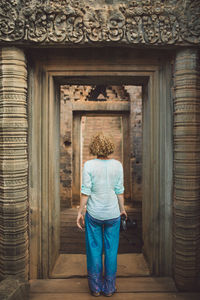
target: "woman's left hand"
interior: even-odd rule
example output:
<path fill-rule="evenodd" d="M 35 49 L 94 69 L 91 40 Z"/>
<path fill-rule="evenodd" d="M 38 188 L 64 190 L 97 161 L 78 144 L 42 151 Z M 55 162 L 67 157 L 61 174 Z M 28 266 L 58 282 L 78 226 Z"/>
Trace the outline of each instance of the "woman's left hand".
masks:
<path fill-rule="evenodd" d="M 80 213 L 78 213 L 77 220 L 77 225 L 82 231 L 83 229 L 83 227 L 82 226 L 84 226 L 85 222 L 84 220 L 84 216 Z M 82 222 L 82 225 L 81 224 Z"/>
<path fill-rule="evenodd" d="M 128 217 L 126 212 L 125 209 L 120 212 L 120 216 L 125 215 L 126 219 L 126 221 Z"/>

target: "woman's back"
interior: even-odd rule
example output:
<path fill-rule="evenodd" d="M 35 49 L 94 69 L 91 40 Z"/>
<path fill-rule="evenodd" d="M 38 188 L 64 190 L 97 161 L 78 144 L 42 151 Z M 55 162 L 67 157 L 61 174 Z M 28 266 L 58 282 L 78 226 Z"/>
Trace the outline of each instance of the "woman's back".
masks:
<path fill-rule="evenodd" d="M 89 196 L 87 207 L 88 212 L 95 218 L 103 220 L 119 217 L 120 213 L 117 196 L 117 194 L 122 194 L 124 190 L 123 183 L 123 171 L 122 164 L 118 161 L 114 159 L 95 159 L 87 161 L 84 165 L 82 183 L 82 187 L 81 192 Z"/>

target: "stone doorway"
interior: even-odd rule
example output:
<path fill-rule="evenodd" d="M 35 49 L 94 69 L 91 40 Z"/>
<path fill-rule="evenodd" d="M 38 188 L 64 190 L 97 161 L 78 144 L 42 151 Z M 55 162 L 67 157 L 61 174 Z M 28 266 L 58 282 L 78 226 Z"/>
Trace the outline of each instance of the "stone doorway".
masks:
<path fill-rule="evenodd" d="M 83 166 L 86 160 L 96 158 L 89 153 L 89 144 L 91 140 L 92 136 L 100 132 L 104 132 L 106 134 L 115 142 L 116 148 L 111 158 L 117 159 L 126 165 L 129 164 L 130 166 L 130 162 L 129 155 L 130 157 L 129 141 L 125 146 L 124 140 L 129 134 L 129 128 L 125 128 L 128 124 L 129 115 L 118 112 L 114 114 L 112 112 L 108 112 L 104 111 L 103 113 L 94 112 L 80 112 L 74 114 L 73 131 L 74 140 L 73 155 L 73 166 L 74 172 L 73 176 L 72 197 L 73 198 L 72 205 L 76 206 L 79 205 L 80 199 L 81 174 Z M 126 193 L 126 197 L 127 201 L 131 201 L 130 188 L 130 173 L 129 168 L 125 171 Z M 124 133 L 126 129 L 127 134 L 125 137 Z M 98 102 L 97 105 L 98 108 Z"/>
<path fill-rule="evenodd" d="M 171 121 L 171 100 L 169 92 L 170 86 L 171 70 L 168 63 L 169 53 L 167 57 L 154 52 L 150 59 L 146 56 L 141 56 L 141 52 L 126 50 L 128 55 L 124 54 L 123 59 L 119 60 L 119 49 L 113 50 L 112 57 L 106 52 L 95 50 L 92 64 L 86 63 L 89 59 L 84 51 L 76 50 L 73 54 L 68 51 L 59 51 L 55 57 L 50 49 L 47 53 L 38 55 L 36 50 L 30 53 L 32 65 L 30 67 L 29 95 L 31 112 L 30 125 L 31 130 L 29 142 L 30 150 L 29 156 L 31 168 L 29 177 L 31 190 L 30 195 L 31 218 L 30 237 L 30 278 L 47 278 L 51 276 L 54 265 L 59 257 L 60 241 L 60 227 L 59 174 L 59 124 L 60 86 L 64 84 L 75 85 L 93 85 L 98 83 L 112 85 L 137 85 L 142 86 L 143 109 L 143 203 L 142 207 L 143 223 L 143 252 L 148 262 L 151 274 L 159 275 L 163 274 L 170 275 L 172 266 L 171 261 L 172 254 L 171 239 L 171 221 L 172 155 L 172 132 L 168 125 Z M 99 110 L 104 111 L 109 108 L 109 103 L 99 103 Z M 82 104 L 78 104 L 77 111 L 83 111 Z M 160 117 L 164 108 L 166 112 L 164 118 Z M 162 164 L 165 158 L 169 164 Z M 34 174 L 41 174 L 35 177 Z M 124 107 L 123 103 L 119 104 Z"/>

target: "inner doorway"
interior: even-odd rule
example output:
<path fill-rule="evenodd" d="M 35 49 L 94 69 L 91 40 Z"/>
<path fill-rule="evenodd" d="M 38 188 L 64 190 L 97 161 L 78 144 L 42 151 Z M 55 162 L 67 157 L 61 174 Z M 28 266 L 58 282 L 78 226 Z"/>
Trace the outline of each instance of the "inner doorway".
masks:
<path fill-rule="evenodd" d="M 73 175 L 72 188 L 72 206 L 77 206 L 80 202 L 80 198 L 81 176 L 84 163 L 87 161 L 87 160 L 97 158 L 89 153 L 89 145 L 91 140 L 93 136 L 99 133 L 103 133 L 107 136 L 114 142 L 115 146 L 115 152 L 109 157 L 119 160 L 125 168 L 124 169 L 125 201 L 127 204 L 131 202 L 131 193 L 130 186 L 131 188 L 130 147 L 130 132 L 129 128 L 130 112 L 123 112 L 114 111 L 109 113 L 105 111 L 103 112 L 77 112 L 73 114 L 73 156 L 72 171 Z"/>

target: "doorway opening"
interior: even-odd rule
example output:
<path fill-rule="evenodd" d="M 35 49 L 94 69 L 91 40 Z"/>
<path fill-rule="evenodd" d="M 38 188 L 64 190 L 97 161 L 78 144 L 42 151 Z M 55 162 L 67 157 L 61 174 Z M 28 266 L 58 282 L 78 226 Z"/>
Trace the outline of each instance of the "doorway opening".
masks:
<path fill-rule="evenodd" d="M 60 257 L 55 266 L 53 272 L 53 277 L 60 277 L 62 267 L 66 265 L 66 254 L 86 254 L 84 233 L 79 230 L 76 226 L 76 220 L 77 210 L 80 200 L 81 177 L 83 165 L 87 160 L 96 158 L 89 153 L 89 144 L 93 136 L 98 133 L 102 132 L 111 138 L 115 144 L 115 152 L 109 157 L 119 160 L 123 165 L 124 171 L 125 201 L 126 209 L 130 218 L 137 221 L 137 227 L 125 233 L 120 233 L 119 254 L 127 254 L 134 253 L 141 254 L 143 260 L 142 249 L 143 244 L 142 235 L 142 87 L 126 85 L 110 86 L 97 85 L 93 86 L 63 85 L 60 88 L 60 201 L 61 205 L 60 218 Z M 145 272 L 148 272 L 145 264 Z"/>
<path fill-rule="evenodd" d="M 115 150 L 113 154 L 112 153 L 112 158 L 118 160 L 123 163 L 123 121 L 121 115 L 101 115 L 98 114 L 94 115 L 86 115 L 82 116 L 81 121 L 81 143 L 80 141 L 81 147 L 81 168 L 83 168 L 85 161 L 96 158 L 94 155 L 90 154 L 89 149 L 89 144 L 94 134 L 102 132 L 107 136 L 111 138 L 115 145 Z"/>
<path fill-rule="evenodd" d="M 120 113 L 129 117 L 129 124 L 132 123 L 134 112 L 134 102 L 130 101 L 112 100 L 105 99 L 104 93 L 95 96 L 99 89 L 99 85 L 114 86 L 136 86 L 142 88 L 142 124 L 142 150 L 135 154 L 142 153 L 142 165 L 130 148 L 130 162 L 128 167 L 124 166 L 125 171 L 131 168 L 136 171 L 136 176 L 132 176 L 130 187 L 132 204 L 140 203 L 142 207 L 142 221 L 143 243 L 142 252 L 147 260 L 151 274 L 158 276 L 172 274 L 172 241 L 173 157 L 173 145 L 172 124 L 173 110 L 171 88 L 171 60 L 173 53 L 154 50 L 150 53 L 140 49 L 122 49 L 115 49 L 91 48 L 88 56 L 88 49 L 56 49 L 56 56 L 52 49 L 30 50 L 29 55 L 31 59 L 28 96 L 30 117 L 29 122 L 29 165 L 30 231 L 30 278 L 51 278 L 52 272 L 61 254 L 61 237 L 63 230 L 61 224 L 73 224 L 70 220 L 61 219 L 64 212 L 70 211 L 73 207 L 72 203 L 79 194 L 73 193 L 73 183 L 79 180 L 73 178 L 74 148 L 75 146 L 72 131 L 76 130 L 73 123 L 78 113 L 100 113 L 113 114 Z M 63 115 L 67 116 L 64 135 L 62 140 L 60 125 L 61 114 L 60 109 L 63 93 L 66 111 Z M 76 94 L 81 92 L 81 86 L 87 86 L 94 91 L 90 98 L 77 99 Z M 68 85 L 66 94 L 61 90 L 60 85 Z M 60 189 L 64 184 L 65 186 L 63 199 Z M 71 265 L 71 260 L 65 266 L 68 270 Z M 60 156 L 64 165 L 60 168 Z M 60 179 L 61 171 L 65 177 Z M 143 171 L 140 177 L 141 164 Z M 72 91 L 72 97 L 67 93 Z M 131 135 L 135 131 L 130 130 Z M 140 189 L 142 182 L 142 194 Z M 63 154 L 62 150 L 68 152 Z M 70 232 L 76 229 L 71 228 Z M 101 87 L 103 93 L 105 89 Z M 82 94 L 86 93 L 82 89 Z M 131 142 L 131 138 L 126 140 Z M 69 165 L 64 168 L 65 164 Z"/>

